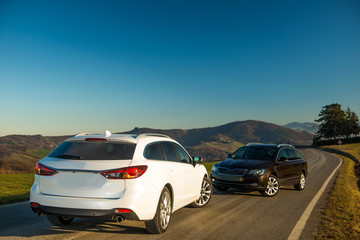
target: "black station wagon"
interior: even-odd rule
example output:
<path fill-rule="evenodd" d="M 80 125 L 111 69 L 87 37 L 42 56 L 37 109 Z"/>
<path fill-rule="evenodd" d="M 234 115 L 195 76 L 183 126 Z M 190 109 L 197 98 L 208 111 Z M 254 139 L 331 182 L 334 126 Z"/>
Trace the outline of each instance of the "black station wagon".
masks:
<path fill-rule="evenodd" d="M 215 164 L 213 167 L 210 175 L 212 184 L 217 190 L 224 191 L 230 188 L 236 188 L 244 190 L 258 190 L 263 195 L 269 197 L 275 196 L 278 193 L 280 186 L 293 186 L 298 190 L 304 190 L 307 173 L 307 163 L 299 151 L 294 146 L 287 144 L 274 145 L 266 144 L 248 144 L 240 148 L 232 154 L 228 154 L 227 159 Z"/>

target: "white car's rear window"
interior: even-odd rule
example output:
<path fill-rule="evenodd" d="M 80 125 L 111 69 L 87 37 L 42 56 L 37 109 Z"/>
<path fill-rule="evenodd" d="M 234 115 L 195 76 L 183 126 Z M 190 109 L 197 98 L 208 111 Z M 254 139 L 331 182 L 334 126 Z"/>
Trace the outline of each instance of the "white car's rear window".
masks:
<path fill-rule="evenodd" d="M 57 158 L 73 159 L 76 160 L 125 160 L 132 159 L 134 152 L 136 144 L 128 143 L 102 142 L 72 141 L 66 141 L 61 144 L 47 156 Z"/>

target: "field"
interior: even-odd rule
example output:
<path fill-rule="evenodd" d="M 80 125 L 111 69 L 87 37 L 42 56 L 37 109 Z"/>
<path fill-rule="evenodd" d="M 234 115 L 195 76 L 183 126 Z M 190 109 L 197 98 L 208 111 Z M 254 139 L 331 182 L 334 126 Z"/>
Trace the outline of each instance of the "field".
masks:
<path fill-rule="evenodd" d="M 355 162 L 346 157 L 339 155 L 344 161 L 333 190 L 329 198 L 327 206 L 324 212 L 317 232 L 314 239 L 360 239 L 360 193 L 358 184 L 358 179 L 355 173 Z M 360 144 L 347 144 L 349 145 L 335 146 L 325 146 L 322 148 L 329 148 L 350 154 L 358 160 L 360 160 Z"/>
<path fill-rule="evenodd" d="M 34 174 L 0 174 L 0 204 L 4 204 L 22 201 L 30 199 L 29 198 L 29 191 L 33 183 L 34 179 Z"/>
<path fill-rule="evenodd" d="M 207 170 L 208 172 L 209 173 L 210 173 L 212 166 L 216 163 L 218 162 L 206 162 L 208 163 L 203 163 L 203 164 Z"/>

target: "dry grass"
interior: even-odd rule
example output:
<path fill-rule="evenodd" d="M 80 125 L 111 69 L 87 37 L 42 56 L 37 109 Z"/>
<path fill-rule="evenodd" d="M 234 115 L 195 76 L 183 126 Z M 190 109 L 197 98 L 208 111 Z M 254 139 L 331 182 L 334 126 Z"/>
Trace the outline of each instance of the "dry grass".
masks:
<path fill-rule="evenodd" d="M 344 161 L 333 190 L 329 198 L 327 207 L 323 214 L 318 230 L 314 237 L 316 239 L 360 239 L 360 192 L 357 183 L 358 180 L 355 173 L 355 162 L 348 158 L 341 155 Z M 360 144 L 347 144 L 349 145 L 337 146 L 327 146 L 324 148 L 330 148 L 351 154 L 359 160 Z"/>

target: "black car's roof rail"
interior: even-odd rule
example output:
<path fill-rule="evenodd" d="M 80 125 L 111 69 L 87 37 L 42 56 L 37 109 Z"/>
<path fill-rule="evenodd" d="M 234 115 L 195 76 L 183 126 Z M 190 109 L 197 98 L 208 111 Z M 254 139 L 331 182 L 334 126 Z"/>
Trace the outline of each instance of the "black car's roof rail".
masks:
<path fill-rule="evenodd" d="M 293 145 L 289 144 L 280 144 L 279 143 L 278 148 L 282 147 L 286 147 L 295 148 Z"/>
<path fill-rule="evenodd" d="M 246 146 L 257 145 L 265 145 L 262 143 L 253 142 L 246 144 Z"/>

